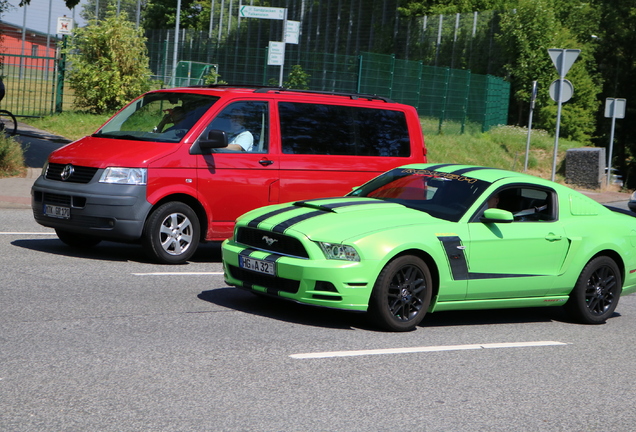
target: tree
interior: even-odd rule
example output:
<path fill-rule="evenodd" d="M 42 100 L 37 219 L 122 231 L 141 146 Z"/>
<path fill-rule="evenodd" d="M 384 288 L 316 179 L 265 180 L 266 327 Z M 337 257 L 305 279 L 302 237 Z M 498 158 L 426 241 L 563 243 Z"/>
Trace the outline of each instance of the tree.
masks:
<path fill-rule="evenodd" d="M 625 119 L 615 121 L 615 140 L 612 165 L 620 168 L 627 180 L 626 185 L 631 189 L 636 188 L 636 129 L 629 120 L 636 112 L 636 82 L 633 77 L 636 76 L 636 32 L 632 29 L 636 28 L 636 3 L 618 0 L 604 0 L 594 2 L 599 7 L 599 31 L 594 39 L 600 48 L 596 50 L 596 61 L 605 79 L 601 100 L 608 98 L 623 98 L 627 99 Z M 598 110 L 599 127 L 597 133 L 599 139 L 595 141 L 598 146 L 609 146 L 610 124 L 611 120 L 604 117 L 604 110 Z"/>
<path fill-rule="evenodd" d="M 568 78 L 575 86 L 575 97 L 562 106 L 562 135 L 585 143 L 590 141 L 595 131 L 595 122 L 594 115 L 599 105 L 597 97 L 600 89 L 600 78 L 596 72 L 591 50 L 585 49 L 587 44 L 578 40 L 576 35 L 562 24 L 552 3 L 545 0 L 519 0 L 515 8 L 502 14 L 500 30 L 497 39 L 506 52 L 506 63 L 505 68 L 509 75 L 513 94 L 513 123 L 524 124 L 529 105 L 533 80 L 538 82 L 537 112 L 536 127 L 554 130 L 556 118 L 556 104 L 550 99 L 548 91 L 550 84 L 559 76 L 548 54 L 548 48 L 562 48 L 581 49 L 582 54 L 568 74 Z"/>
<path fill-rule="evenodd" d="M 76 96 L 75 102 L 78 107 L 85 108 L 94 113 L 102 113 L 116 110 L 132 99 L 150 88 L 150 74 L 145 39 L 123 13 L 117 16 L 115 9 L 110 9 L 105 20 L 101 21 L 92 20 L 87 27 L 76 29 L 66 50 L 71 67 L 68 76 L 68 81 Z"/>
<path fill-rule="evenodd" d="M 65 4 L 68 8 L 69 9 L 73 9 L 78 3 L 79 5 L 80 0 L 64 0 Z M 26 5 L 29 5 L 31 0 L 21 0 L 19 4 L 20 7 L 22 7 Z"/>
<path fill-rule="evenodd" d="M 124 12 L 132 21 L 136 21 L 137 8 L 138 4 L 138 0 L 89 0 L 82 5 L 82 11 L 80 12 L 80 16 L 87 21 L 95 19 L 105 19 L 109 8 L 116 8 L 119 3 L 120 12 Z M 139 5 L 141 10 L 143 10 L 148 0 L 143 0 Z M 95 11 L 97 7 L 99 11 Z"/>

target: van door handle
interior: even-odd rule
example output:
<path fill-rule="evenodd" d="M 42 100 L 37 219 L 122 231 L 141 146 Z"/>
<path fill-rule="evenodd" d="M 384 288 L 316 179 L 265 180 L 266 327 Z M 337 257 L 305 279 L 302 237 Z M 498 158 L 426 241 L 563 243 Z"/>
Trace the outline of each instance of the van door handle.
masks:
<path fill-rule="evenodd" d="M 267 159 L 262 159 L 258 162 L 263 166 L 268 166 L 274 164 L 274 161 Z"/>

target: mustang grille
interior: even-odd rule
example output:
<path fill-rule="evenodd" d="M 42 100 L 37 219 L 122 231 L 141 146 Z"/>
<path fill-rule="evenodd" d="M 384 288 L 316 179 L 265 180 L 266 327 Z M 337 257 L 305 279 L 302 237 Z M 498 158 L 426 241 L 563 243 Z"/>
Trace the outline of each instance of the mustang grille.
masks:
<path fill-rule="evenodd" d="M 292 293 L 297 293 L 300 285 L 299 281 L 278 277 L 248 271 L 232 265 L 228 265 L 228 270 L 233 277 L 248 285 L 256 285 L 267 288 L 268 290 L 281 291 Z"/>
<path fill-rule="evenodd" d="M 310 258 L 303 245 L 298 239 L 281 234 L 249 227 L 240 227 L 237 232 L 236 241 L 242 244 L 250 246 L 258 249 L 280 254 L 288 255 L 305 258 Z"/>
<path fill-rule="evenodd" d="M 89 183 L 98 170 L 98 168 L 78 166 L 73 165 L 73 174 L 65 181 L 73 183 Z M 46 172 L 46 179 L 57 181 L 62 181 L 61 174 L 67 164 L 60 164 L 50 163 Z"/>

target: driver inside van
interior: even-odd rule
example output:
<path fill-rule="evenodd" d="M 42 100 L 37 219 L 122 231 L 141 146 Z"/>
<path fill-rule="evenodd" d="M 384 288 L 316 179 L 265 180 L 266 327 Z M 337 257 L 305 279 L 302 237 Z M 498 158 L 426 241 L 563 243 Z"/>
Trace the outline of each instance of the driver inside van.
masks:
<path fill-rule="evenodd" d="M 226 149 L 240 151 L 251 151 L 253 146 L 254 139 L 252 133 L 244 127 L 245 119 L 244 112 L 240 109 L 232 109 L 230 117 L 230 129 L 228 135 L 228 145 Z"/>

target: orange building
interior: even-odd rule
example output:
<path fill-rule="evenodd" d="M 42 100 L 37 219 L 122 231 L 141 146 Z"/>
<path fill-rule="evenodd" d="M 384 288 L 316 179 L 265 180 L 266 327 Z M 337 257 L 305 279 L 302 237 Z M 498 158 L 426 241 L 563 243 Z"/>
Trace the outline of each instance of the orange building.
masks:
<path fill-rule="evenodd" d="M 42 69 L 44 65 L 50 63 L 50 58 L 56 56 L 56 51 L 59 38 L 55 35 L 51 35 L 26 28 L 23 33 L 23 27 L 0 21 L 0 33 L 2 37 L 0 44 L 0 56 L 4 65 L 16 65 L 20 63 L 21 67 Z"/>

